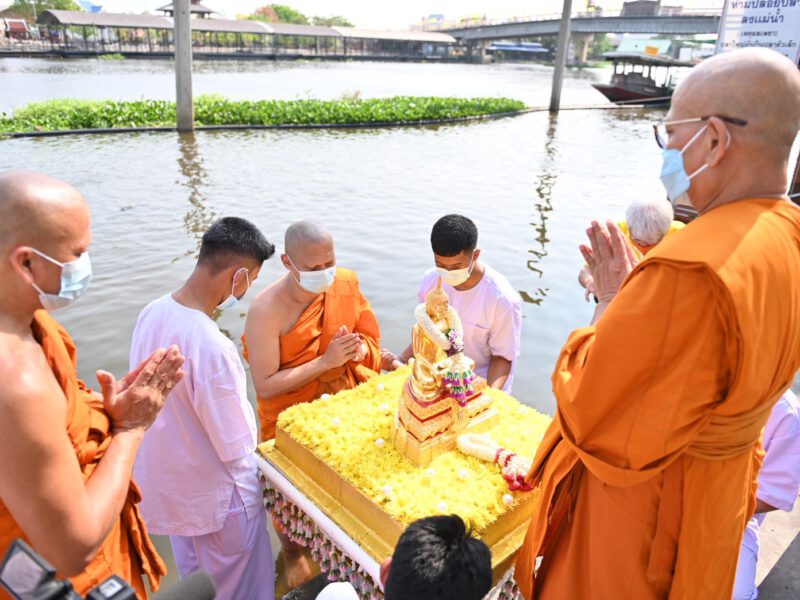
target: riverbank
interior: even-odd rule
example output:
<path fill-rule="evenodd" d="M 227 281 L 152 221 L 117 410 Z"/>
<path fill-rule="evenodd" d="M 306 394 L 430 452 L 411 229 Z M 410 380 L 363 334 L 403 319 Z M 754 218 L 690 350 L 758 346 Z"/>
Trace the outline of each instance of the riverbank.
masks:
<path fill-rule="evenodd" d="M 242 60 L 260 62 L 307 60 L 341 62 L 401 62 L 441 64 L 470 62 L 462 55 L 441 57 L 433 56 L 406 55 L 399 53 L 375 54 L 312 54 L 300 50 L 294 51 L 290 49 L 269 53 L 260 52 L 254 53 L 239 51 L 235 49 L 228 50 L 222 49 L 201 49 L 194 49 L 193 60 L 236 61 Z M 118 55 L 125 59 L 138 59 L 158 61 L 174 61 L 174 51 L 145 51 L 122 49 L 99 50 L 89 49 L 58 49 L 43 45 L 39 47 L 28 47 L 16 46 L 0 47 L 0 58 L 78 59 L 96 59 L 111 55 Z"/>
<path fill-rule="evenodd" d="M 431 124 L 485 117 L 516 114 L 526 109 L 523 102 L 507 98 L 453 98 L 398 96 L 389 98 L 326 100 L 229 100 L 217 95 L 199 96 L 195 101 L 195 121 L 198 127 L 309 127 L 405 124 Z M 29 104 L 8 114 L 0 114 L 0 135 L 90 130 L 172 129 L 176 121 L 175 102 L 160 100 L 127 101 L 57 99 Z"/>

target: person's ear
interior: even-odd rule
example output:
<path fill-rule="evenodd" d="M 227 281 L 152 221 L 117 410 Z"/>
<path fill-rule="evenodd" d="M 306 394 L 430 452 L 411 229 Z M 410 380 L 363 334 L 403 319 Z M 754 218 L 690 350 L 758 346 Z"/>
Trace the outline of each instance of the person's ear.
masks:
<path fill-rule="evenodd" d="M 291 271 L 292 270 L 292 266 L 287 254 L 286 255 L 285 253 L 280 255 L 280 259 L 283 265 L 286 269 Z"/>
<path fill-rule="evenodd" d="M 709 167 L 714 167 L 719 164 L 727 152 L 732 141 L 732 138 L 727 124 L 717 117 L 711 117 L 708 122 L 706 136 L 706 161 Z"/>
<path fill-rule="evenodd" d="M 31 259 L 32 253 L 24 247 L 18 247 L 11 253 L 11 261 L 13 269 L 18 275 L 22 276 L 25 281 L 30 284 L 35 279 L 32 268 Z"/>
<path fill-rule="evenodd" d="M 390 569 L 392 561 L 392 557 L 390 556 L 381 563 L 379 571 L 379 575 L 381 587 L 385 590 L 388 579 Z"/>
<path fill-rule="evenodd" d="M 481 250 L 478 248 L 476 248 L 473 253 L 473 262 L 478 260 L 479 259 L 481 254 Z"/>

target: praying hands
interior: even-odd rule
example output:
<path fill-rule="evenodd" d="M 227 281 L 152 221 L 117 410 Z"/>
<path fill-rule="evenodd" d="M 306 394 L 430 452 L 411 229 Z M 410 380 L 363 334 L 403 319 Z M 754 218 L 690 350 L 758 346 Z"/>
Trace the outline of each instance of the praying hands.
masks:
<path fill-rule="evenodd" d="M 597 221 L 593 221 L 591 227 L 586 231 L 591 247 L 580 244 L 580 250 L 587 264 L 594 283 L 594 290 L 599 302 L 593 322 L 597 320 L 622 286 L 625 279 L 638 263 L 632 248 L 617 225 L 609 220 L 604 228 Z"/>

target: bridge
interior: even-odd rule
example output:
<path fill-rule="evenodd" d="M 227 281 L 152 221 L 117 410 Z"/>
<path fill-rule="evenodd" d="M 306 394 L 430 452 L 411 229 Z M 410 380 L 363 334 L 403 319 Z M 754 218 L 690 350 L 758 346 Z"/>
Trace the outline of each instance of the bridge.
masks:
<path fill-rule="evenodd" d="M 606 13 L 594 14 L 578 13 L 571 18 L 571 33 L 588 35 L 614 33 L 694 35 L 717 33 L 721 14 L 719 10 L 704 10 L 702 11 L 685 11 L 680 14 L 652 16 L 628 16 L 621 14 Z M 529 17 L 490 22 L 482 22 L 460 26 L 448 24 L 436 30 L 448 33 L 464 43 L 469 44 L 502 39 L 557 35 L 559 31 L 561 15 L 545 15 L 540 17 Z"/>

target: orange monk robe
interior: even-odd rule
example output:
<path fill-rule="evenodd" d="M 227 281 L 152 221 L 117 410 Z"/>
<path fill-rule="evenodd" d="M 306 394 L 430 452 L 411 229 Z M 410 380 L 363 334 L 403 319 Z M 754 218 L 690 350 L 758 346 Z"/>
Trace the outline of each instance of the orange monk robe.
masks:
<path fill-rule="evenodd" d="M 379 372 L 381 367 L 380 332 L 379 325 L 369 303 L 360 291 L 357 276 L 347 269 L 337 268 L 334 282 L 327 291 L 319 295 L 303 313 L 290 331 L 279 338 L 280 352 L 280 371 L 302 365 L 324 354 L 333 336 L 342 325 L 346 326 L 349 332 L 359 334 L 368 347 L 367 357 L 360 363 L 349 362 L 342 366 L 328 371 L 317 378 L 291 391 L 268 398 L 257 398 L 262 440 L 274 439 L 277 419 L 280 412 L 292 405 L 313 400 L 326 393 L 333 394 L 339 391 L 352 388 Z M 246 342 L 243 336 L 246 357 Z"/>
<path fill-rule="evenodd" d="M 516 577 L 525 598 L 730 599 L 743 529 L 755 506 L 756 479 L 761 457 L 759 434 L 776 400 L 790 385 L 800 363 L 800 212 L 787 201 L 747 200 L 714 209 L 658 245 L 633 272 L 596 326 L 573 331 L 562 351 L 552 378 L 558 413 L 539 446 L 529 478 L 537 498 L 531 524 L 516 564 Z M 544 557 L 535 576 L 537 557 Z"/>
<path fill-rule="evenodd" d="M 44 311 L 37 311 L 32 326 L 32 333 L 40 345 L 57 381 L 65 394 L 67 405 L 66 432 L 74 448 L 84 480 L 88 480 L 111 442 L 111 423 L 99 400 L 85 386 L 77 377 L 77 357 L 75 345 L 67 332 Z M 158 589 L 161 577 L 166 574 L 166 567 L 149 538 L 137 506 L 141 498 L 138 488 L 131 479 L 127 497 L 119 518 L 102 544 L 96 556 L 83 573 L 70 579 L 74 588 L 82 596 L 112 575 L 118 575 L 132 586 L 141 600 L 147 598 L 142 575 L 147 573 L 153 592 Z M 0 500 L 0 556 L 4 555 L 15 538 L 27 539 L 5 505 Z"/>

